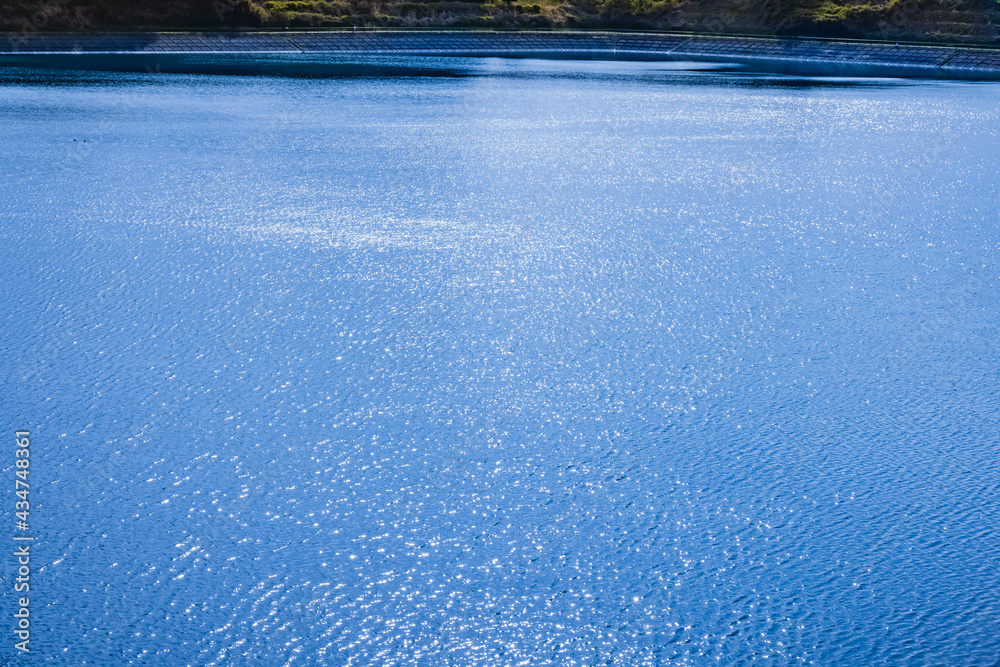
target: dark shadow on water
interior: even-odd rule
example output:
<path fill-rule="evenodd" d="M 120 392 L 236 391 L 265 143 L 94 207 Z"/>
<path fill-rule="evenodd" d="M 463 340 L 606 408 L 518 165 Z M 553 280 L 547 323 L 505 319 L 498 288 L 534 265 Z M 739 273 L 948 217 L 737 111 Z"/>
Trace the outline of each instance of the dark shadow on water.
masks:
<path fill-rule="evenodd" d="M 248 76 L 268 76 L 300 78 L 414 77 L 460 77 L 468 74 L 461 68 L 409 64 L 393 58 L 359 58 L 355 59 L 303 57 L 279 55 L 201 55 L 179 54 L 81 54 L 0 55 L 0 67 L 36 70 L 69 70 L 83 72 L 107 72 L 161 74 L 190 74 Z"/>
<path fill-rule="evenodd" d="M 516 58 L 351 54 L 116 54 L 72 53 L 62 54 L 0 55 L 0 83 L 47 85 L 98 85 L 107 81 L 107 73 L 138 74 L 137 80 L 151 81 L 150 76 L 176 74 L 328 79 L 422 77 L 441 78 L 496 77 L 537 79 L 626 80 L 652 85 L 736 86 L 758 88 L 819 89 L 897 86 L 918 83 L 914 80 L 836 76 L 823 77 L 792 72 L 772 72 L 741 65 L 702 62 L 617 60 L 609 58 L 521 57 Z"/>

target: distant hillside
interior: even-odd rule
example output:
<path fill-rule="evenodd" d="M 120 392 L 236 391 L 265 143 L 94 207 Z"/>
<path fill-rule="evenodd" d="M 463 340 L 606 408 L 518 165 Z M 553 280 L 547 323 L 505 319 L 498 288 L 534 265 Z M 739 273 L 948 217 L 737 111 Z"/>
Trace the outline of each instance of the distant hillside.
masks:
<path fill-rule="evenodd" d="M 265 28 L 347 27 L 351 26 L 644 29 L 724 33 L 845 37 L 889 40 L 1000 43 L 1000 0 L 526 0 L 446 1 L 434 2 L 403 0 L 173 0 L 0 0 L 0 28 L 7 30 L 49 30 Z"/>

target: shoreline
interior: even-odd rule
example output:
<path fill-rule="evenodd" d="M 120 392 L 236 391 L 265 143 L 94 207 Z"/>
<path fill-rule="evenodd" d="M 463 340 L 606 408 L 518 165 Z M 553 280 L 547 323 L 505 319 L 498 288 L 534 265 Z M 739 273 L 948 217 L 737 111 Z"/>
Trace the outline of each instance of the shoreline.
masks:
<path fill-rule="evenodd" d="M 145 61 L 158 56 L 325 55 L 359 56 L 386 55 L 620 60 L 629 61 L 680 61 L 738 65 L 750 71 L 809 76 L 881 77 L 984 81 L 1000 81 L 1000 48 L 805 38 L 785 38 L 614 31 L 577 31 L 411 30 L 381 29 L 358 31 L 311 31 L 307 30 L 215 32 L 0 33 L 0 66 L 21 66 L 25 56 L 35 61 L 35 66 L 85 65 L 86 56 L 123 57 L 136 56 Z"/>

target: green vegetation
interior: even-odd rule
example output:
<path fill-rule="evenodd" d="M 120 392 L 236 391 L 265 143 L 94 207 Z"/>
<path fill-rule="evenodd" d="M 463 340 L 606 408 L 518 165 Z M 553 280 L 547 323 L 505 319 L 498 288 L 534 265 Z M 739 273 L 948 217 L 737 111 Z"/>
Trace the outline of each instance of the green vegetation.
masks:
<path fill-rule="evenodd" d="M 884 9 L 884 5 L 874 6 L 870 4 L 846 5 L 830 1 L 826 1 L 803 15 L 812 17 L 815 20 L 821 22 L 843 22 L 850 18 L 855 18 L 870 13 L 874 13 Z"/>
<path fill-rule="evenodd" d="M 1000 44 L 1000 0 L 431 0 L 0 0 L 0 30 L 82 30 L 173 28 L 215 28 L 428 27 L 550 28 L 639 29 L 719 33 L 795 35 L 984 43 Z"/>

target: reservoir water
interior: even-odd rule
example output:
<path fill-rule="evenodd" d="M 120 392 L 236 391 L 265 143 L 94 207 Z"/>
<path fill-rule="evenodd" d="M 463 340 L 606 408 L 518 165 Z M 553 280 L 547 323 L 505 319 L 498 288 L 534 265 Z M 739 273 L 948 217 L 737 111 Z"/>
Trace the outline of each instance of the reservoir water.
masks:
<path fill-rule="evenodd" d="M 0 466 L 13 488 L 15 429 L 31 430 L 32 652 L 20 662 L 62 665 L 483 665 L 995 665 L 1000 651 L 1000 349 L 1000 133 L 1000 86 L 992 84 L 789 78 L 652 63 L 379 58 L 321 76 L 240 76 L 7 69 L 0 72 L 0 246 L 3 250 L 0 408 L 9 446 Z M 15 559 L 3 562 L 4 615 L 13 614 Z M 2 659 L 15 661 L 14 635 L 7 631 Z M 3 509 L 14 533 L 14 495 Z"/>

